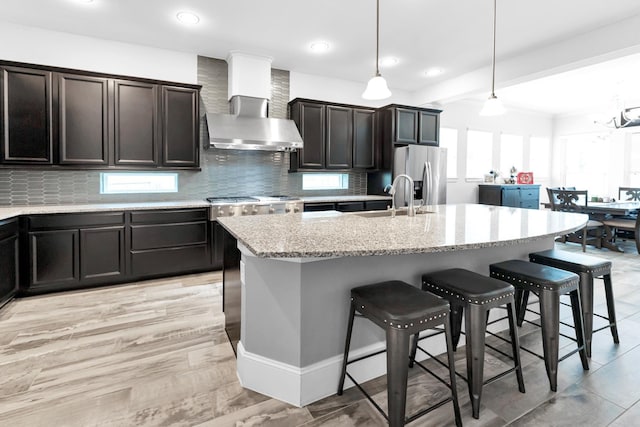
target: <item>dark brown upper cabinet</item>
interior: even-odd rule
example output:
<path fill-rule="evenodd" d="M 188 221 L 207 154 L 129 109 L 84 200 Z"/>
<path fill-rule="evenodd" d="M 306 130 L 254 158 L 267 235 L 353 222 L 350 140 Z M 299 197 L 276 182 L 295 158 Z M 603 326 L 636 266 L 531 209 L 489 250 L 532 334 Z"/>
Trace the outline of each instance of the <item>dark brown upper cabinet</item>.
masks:
<path fill-rule="evenodd" d="M 380 116 L 382 119 L 382 144 L 419 144 L 439 146 L 439 115 L 442 110 L 406 106 L 392 105 L 380 108 Z"/>
<path fill-rule="evenodd" d="M 295 99 L 289 103 L 290 109 L 290 117 L 296 122 L 304 143 L 304 148 L 291 154 L 291 170 L 368 170 L 375 169 L 377 156 L 375 110 L 357 106 L 327 103 L 320 101 Z"/>
<path fill-rule="evenodd" d="M 194 89 L 166 86 L 162 86 L 162 108 L 163 114 L 162 127 L 162 166 L 189 167 L 197 167 L 199 163 L 199 106 L 198 91 Z"/>
<path fill-rule="evenodd" d="M 353 169 L 373 169 L 376 167 L 375 136 L 375 110 L 363 109 L 353 109 Z"/>
<path fill-rule="evenodd" d="M 24 165 L 50 165 L 54 167 L 84 169 L 125 169 L 168 168 L 195 169 L 199 167 L 199 86 L 109 75 L 99 73 L 4 61 L 0 61 L 0 133 L 2 140 L 0 147 L 0 167 Z"/>
<path fill-rule="evenodd" d="M 350 108 L 328 105 L 326 108 L 326 114 L 327 118 L 326 125 L 326 161 L 325 165 L 327 169 L 347 169 L 352 167 L 353 131 L 353 125 L 352 120 L 353 110 Z"/>
<path fill-rule="evenodd" d="M 65 74 L 58 74 L 59 136 L 59 164 L 84 164 L 107 165 L 109 161 L 108 154 L 109 139 L 108 108 L 108 80 L 103 78 Z"/>
<path fill-rule="evenodd" d="M 117 80 L 114 84 L 114 104 L 115 108 L 114 119 L 115 164 L 133 166 L 158 166 L 159 129 L 158 114 L 158 85 L 140 82 Z"/>
<path fill-rule="evenodd" d="M 12 164 L 51 164 L 53 149 L 52 110 L 52 73 L 49 71 L 9 66 L 1 66 L 1 73 L 2 79 L 0 93 L 1 104 L 0 111 L 1 116 L 0 127 L 0 132 L 2 139 L 1 159 L 3 163 Z"/>
<path fill-rule="evenodd" d="M 326 105 L 307 102 L 298 102 L 291 104 L 291 117 L 296 123 L 304 143 L 304 149 L 297 151 L 292 158 L 292 169 L 298 168 L 303 169 L 324 169 L 325 165 L 325 117 Z M 297 158 L 297 163 L 294 168 L 294 158 Z"/>

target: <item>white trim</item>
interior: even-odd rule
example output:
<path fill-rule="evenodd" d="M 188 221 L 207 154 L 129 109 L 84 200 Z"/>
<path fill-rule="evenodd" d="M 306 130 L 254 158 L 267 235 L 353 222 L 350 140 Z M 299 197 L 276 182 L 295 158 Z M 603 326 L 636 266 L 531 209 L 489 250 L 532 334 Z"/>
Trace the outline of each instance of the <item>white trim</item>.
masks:
<path fill-rule="evenodd" d="M 246 351 L 241 341 L 237 345 L 237 372 L 240 383 L 243 387 L 299 407 L 307 405 L 329 396 L 336 394 L 342 363 L 342 356 L 335 356 L 301 368 L 271 359 Z M 361 383 L 368 381 L 386 374 L 386 355 L 383 353 L 349 366 L 349 373 Z M 384 349 L 384 342 L 379 342 L 350 352 L 349 358 L 352 359 Z M 429 341 L 429 349 L 437 354 L 444 352 L 446 347 L 444 339 Z M 425 360 L 428 356 L 418 351 L 417 360 Z M 353 387 L 353 383 L 347 378 L 345 385 L 345 389 Z"/>

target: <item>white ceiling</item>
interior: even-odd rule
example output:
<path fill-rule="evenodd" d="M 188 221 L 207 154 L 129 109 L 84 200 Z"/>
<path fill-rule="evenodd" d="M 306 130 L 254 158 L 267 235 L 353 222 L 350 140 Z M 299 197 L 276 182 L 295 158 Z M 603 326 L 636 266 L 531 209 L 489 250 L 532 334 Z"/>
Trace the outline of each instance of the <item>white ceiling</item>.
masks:
<path fill-rule="evenodd" d="M 224 59 L 231 49 L 272 56 L 274 67 L 300 72 L 328 76 L 365 83 L 373 75 L 375 59 L 375 0 L 178 0 L 96 0 L 91 4 L 82 4 L 75 0 L 16 0 L 3 2 L 0 19 L 23 25 L 198 54 Z M 392 89 L 416 91 L 488 66 L 491 60 L 492 0 L 381 0 L 380 56 L 397 56 L 399 64 L 381 70 Z M 498 33 L 497 50 L 498 62 L 540 49 L 640 14 L 640 0 L 500 0 L 498 4 Z M 498 95 L 508 104 L 560 114 L 584 107 L 587 102 L 612 100 L 611 91 L 634 83 L 630 75 L 640 76 L 640 61 L 636 58 L 625 62 L 588 70 L 576 75 L 557 76 L 497 90 Z M 192 10 L 202 18 L 198 25 L 186 28 L 174 19 L 179 10 Z M 330 52 L 320 55 L 311 53 L 308 48 L 314 40 L 327 40 L 331 46 Z M 441 76 L 429 79 L 422 74 L 430 67 L 438 67 L 446 71 Z M 598 96 L 585 97 L 588 91 Z"/>

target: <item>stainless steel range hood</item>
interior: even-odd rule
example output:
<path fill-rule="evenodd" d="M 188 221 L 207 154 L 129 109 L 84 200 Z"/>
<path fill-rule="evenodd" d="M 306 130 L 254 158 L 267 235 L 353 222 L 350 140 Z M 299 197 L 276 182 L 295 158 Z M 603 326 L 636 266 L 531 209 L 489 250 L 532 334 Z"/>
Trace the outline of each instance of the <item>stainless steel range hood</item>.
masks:
<path fill-rule="evenodd" d="M 267 118 L 268 104 L 268 99 L 237 95 L 230 98 L 230 114 L 207 114 L 207 124 L 209 133 L 210 145 L 216 148 L 229 149 L 279 151 L 293 151 L 303 147 L 302 139 L 295 124 L 292 120 L 272 118 Z"/>
<path fill-rule="evenodd" d="M 230 114 L 207 114 L 207 124 L 209 135 L 209 143 L 211 147 L 226 149 L 278 151 L 293 151 L 303 147 L 303 141 L 294 122 L 286 119 L 268 118 L 268 106 L 271 95 L 271 58 L 232 51 L 227 58 L 228 68 L 228 94 Z"/>

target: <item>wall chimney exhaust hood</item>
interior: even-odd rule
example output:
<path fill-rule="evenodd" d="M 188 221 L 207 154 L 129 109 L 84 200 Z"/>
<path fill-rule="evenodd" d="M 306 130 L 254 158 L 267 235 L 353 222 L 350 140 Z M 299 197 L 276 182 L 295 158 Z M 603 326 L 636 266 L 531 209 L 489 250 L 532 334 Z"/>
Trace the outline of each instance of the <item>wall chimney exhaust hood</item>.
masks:
<path fill-rule="evenodd" d="M 268 105 L 271 94 L 271 58 L 249 55 L 238 52 L 231 52 L 227 58 L 229 87 L 228 91 L 230 114 L 207 114 L 207 124 L 209 135 L 209 143 L 211 147 L 226 149 L 279 151 L 293 151 L 303 147 L 303 141 L 293 120 L 272 118 L 268 118 Z"/>

